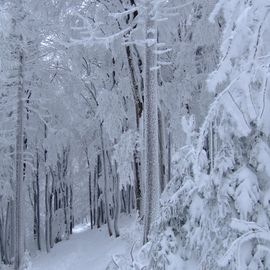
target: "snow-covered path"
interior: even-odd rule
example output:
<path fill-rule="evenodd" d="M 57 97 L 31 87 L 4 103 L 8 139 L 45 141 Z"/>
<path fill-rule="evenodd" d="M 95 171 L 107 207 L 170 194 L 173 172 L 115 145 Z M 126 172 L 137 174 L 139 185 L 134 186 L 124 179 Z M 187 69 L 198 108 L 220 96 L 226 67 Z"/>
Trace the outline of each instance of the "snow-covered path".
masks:
<path fill-rule="evenodd" d="M 124 253 L 127 248 L 127 243 L 120 238 L 110 237 L 108 236 L 107 227 L 105 226 L 98 230 L 90 230 L 89 227 L 83 226 L 76 226 L 74 233 L 68 241 L 64 241 L 58 244 L 51 250 L 49 254 L 42 253 L 32 259 L 32 270 L 105 270 L 109 262 L 114 254 L 119 254 Z"/>

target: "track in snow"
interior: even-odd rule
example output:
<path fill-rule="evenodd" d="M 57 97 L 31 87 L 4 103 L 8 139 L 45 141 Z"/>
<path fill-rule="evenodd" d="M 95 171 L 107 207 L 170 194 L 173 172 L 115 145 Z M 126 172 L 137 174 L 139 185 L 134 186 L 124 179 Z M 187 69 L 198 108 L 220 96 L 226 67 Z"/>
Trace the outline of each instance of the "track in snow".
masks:
<path fill-rule="evenodd" d="M 88 226 L 84 225 L 75 227 L 74 233 L 69 240 L 58 243 L 54 247 L 49 253 L 41 253 L 32 259 L 32 270 L 105 270 L 107 265 L 111 261 L 112 255 L 124 253 L 127 248 L 127 242 L 119 238 L 109 237 L 108 234 L 106 225 L 99 229 L 90 230 Z"/>

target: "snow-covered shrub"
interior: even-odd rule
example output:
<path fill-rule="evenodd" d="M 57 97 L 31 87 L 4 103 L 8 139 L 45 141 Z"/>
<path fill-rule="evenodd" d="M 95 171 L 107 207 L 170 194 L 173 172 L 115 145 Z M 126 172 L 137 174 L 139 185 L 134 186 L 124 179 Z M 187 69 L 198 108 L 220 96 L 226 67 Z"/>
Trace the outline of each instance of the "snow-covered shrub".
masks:
<path fill-rule="evenodd" d="M 131 130 L 129 130 L 121 135 L 118 143 L 114 146 L 114 150 L 113 159 L 117 161 L 117 164 L 119 164 L 117 168 L 117 172 L 119 176 L 120 182 L 120 188 L 125 187 L 129 184 L 135 183 L 134 182 L 134 175 L 132 166 L 132 162 L 134 159 L 134 151 L 137 147 L 137 150 L 141 145 L 140 138 L 138 133 Z"/>
<path fill-rule="evenodd" d="M 268 1 L 264 0 L 245 1 L 241 0 L 220 0 L 211 17 L 212 21 L 221 10 L 226 22 L 223 34 L 220 63 L 218 69 L 209 76 L 208 83 L 210 90 L 225 89 L 218 93 L 201 128 L 198 140 L 194 145 L 193 158 L 189 166 L 182 166 L 187 163 L 185 158 L 178 159 L 178 174 L 172 179 L 163 195 L 160 224 L 154 234 L 152 246 L 157 246 L 167 228 L 171 228 L 178 242 L 179 255 L 184 260 L 196 260 L 200 269 L 224 269 L 228 270 L 239 269 L 270 269 L 269 254 L 270 247 L 269 234 L 270 221 L 269 202 L 269 185 L 270 141 L 269 110 L 270 106 L 269 71 L 269 65 L 270 61 L 268 44 L 270 40 L 270 10 Z M 150 250 L 150 256 L 156 260 L 156 265 L 166 262 L 162 269 L 169 269 L 170 262 L 168 253 L 164 256 L 156 256 L 154 251 Z"/>
<path fill-rule="evenodd" d="M 268 81 L 269 75 L 269 58 L 265 57 L 269 52 L 266 45 L 269 41 L 270 19 L 267 1 L 259 0 L 251 1 L 232 0 L 228 1 L 219 1 L 211 19 L 222 9 L 226 22 L 221 49 L 222 57 L 219 67 L 209 78 L 209 86 L 213 91 L 219 85 L 227 85 L 223 91 L 218 95 L 210 110 L 207 118 L 202 128 L 197 150 L 196 169 L 196 184 L 203 208 L 203 212 L 197 217 L 197 224 L 190 222 L 189 227 L 199 230 L 198 236 L 194 237 L 194 231 L 190 229 L 189 246 L 198 248 L 198 257 L 203 268 L 210 269 L 269 269 L 270 265 L 267 259 L 269 243 L 268 239 L 251 228 L 244 233 L 234 224 L 254 224 L 265 232 L 269 231 L 270 219 L 268 208 L 269 202 L 265 203 L 269 188 L 269 173 L 266 164 L 270 163 L 269 148 L 269 122 L 266 118 L 270 102 Z M 209 166 L 207 171 L 199 165 L 199 154 L 203 149 L 206 136 L 210 137 L 209 152 Z M 235 249 L 236 244 L 242 248 Z"/>
<path fill-rule="evenodd" d="M 160 270 L 165 269 L 176 269 L 172 267 L 172 262 L 178 261 L 177 260 L 178 253 L 177 255 L 178 248 L 177 239 L 175 234 L 172 228 L 168 226 L 162 233 L 158 234 L 156 234 L 156 238 L 152 240 L 154 244 L 151 247 L 151 259 L 150 264 L 152 269 Z"/>
<path fill-rule="evenodd" d="M 135 250 L 135 244 L 130 248 L 129 254 L 117 255 L 113 256 L 111 261 L 106 269 L 107 270 L 148 270 L 147 265 L 148 261 L 147 256 L 149 253 L 150 246 L 147 242 L 140 250 Z"/>
<path fill-rule="evenodd" d="M 162 195 L 160 219 L 154 228 L 151 236 L 150 247 L 148 257 L 148 269 L 181 269 L 185 267 L 186 254 L 183 250 L 187 236 L 187 232 L 184 226 L 187 222 L 188 214 L 190 210 L 191 200 L 195 191 L 193 165 L 195 161 L 195 149 L 190 145 L 182 148 L 179 152 L 175 154 L 172 162 L 173 166 L 172 168 L 173 176 Z"/>

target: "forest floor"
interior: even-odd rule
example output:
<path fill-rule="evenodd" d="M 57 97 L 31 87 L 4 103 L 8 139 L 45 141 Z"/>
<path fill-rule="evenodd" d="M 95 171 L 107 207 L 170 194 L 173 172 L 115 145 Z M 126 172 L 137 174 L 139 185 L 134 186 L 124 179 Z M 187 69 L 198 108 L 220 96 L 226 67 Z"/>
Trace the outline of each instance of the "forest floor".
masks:
<path fill-rule="evenodd" d="M 125 217 L 124 222 L 120 222 L 122 229 L 123 235 L 118 238 L 113 237 L 109 237 L 106 225 L 99 229 L 90 229 L 89 225 L 85 224 L 79 225 L 74 228 L 74 233 L 69 240 L 58 243 L 49 253 L 41 253 L 32 259 L 32 270 L 104 270 L 111 260 L 113 255 L 126 253 L 130 245 L 127 235 L 127 228 L 131 228 L 135 222 L 135 218 L 131 216 L 132 217 Z"/>

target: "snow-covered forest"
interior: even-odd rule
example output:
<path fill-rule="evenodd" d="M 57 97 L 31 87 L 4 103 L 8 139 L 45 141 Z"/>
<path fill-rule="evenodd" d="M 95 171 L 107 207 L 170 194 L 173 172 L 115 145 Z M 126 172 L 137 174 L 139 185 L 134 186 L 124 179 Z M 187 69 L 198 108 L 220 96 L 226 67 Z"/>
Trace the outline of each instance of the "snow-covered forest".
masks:
<path fill-rule="evenodd" d="M 270 0 L 0 0 L 0 270 L 270 270 L 270 37 Z"/>

